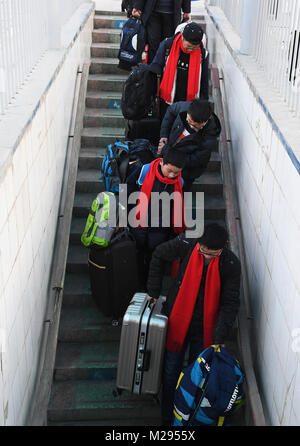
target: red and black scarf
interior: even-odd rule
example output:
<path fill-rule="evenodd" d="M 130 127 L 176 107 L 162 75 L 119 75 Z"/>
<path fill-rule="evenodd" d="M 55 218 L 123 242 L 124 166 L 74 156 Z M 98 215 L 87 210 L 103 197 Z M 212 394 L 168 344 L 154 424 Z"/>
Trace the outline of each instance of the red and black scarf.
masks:
<path fill-rule="evenodd" d="M 174 185 L 174 200 L 172 221 L 174 232 L 178 234 L 182 232 L 187 228 L 185 227 L 184 210 L 183 193 L 182 191 L 181 174 L 174 179 L 169 179 L 161 174 L 158 168 L 162 159 L 163 158 L 159 158 L 150 163 L 150 168 L 145 178 L 140 192 L 145 194 L 147 198 L 147 201 L 139 198 L 136 210 L 136 220 L 140 222 L 139 227 L 144 229 L 146 226 L 145 222 L 148 214 L 148 208 L 155 179 L 155 176 L 161 183 Z"/>
<path fill-rule="evenodd" d="M 195 97 L 199 97 L 200 91 L 201 65 L 201 49 L 199 48 L 191 52 L 184 49 L 182 41 L 182 34 L 180 33 L 175 38 L 167 61 L 166 66 L 159 89 L 159 95 L 165 102 L 169 104 L 173 103 L 174 93 L 175 95 L 176 74 L 177 66 L 180 50 L 187 54 L 190 54 L 188 73 L 188 80 L 186 101 L 192 101 Z"/>
<path fill-rule="evenodd" d="M 204 257 L 199 250 L 199 244 L 197 244 L 194 249 L 189 260 L 177 297 L 169 318 L 166 346 L 167 350 L 174 351 L 181 351 L 192 317 L 203 273 Z M 219 263 L 220 257 L 215 257 L 209 262 L 205 283 L 204 306 L 203 329 L 204 334 L 203 349 L 213 344 L 213 331 L 217 320 L 219 305 L 221 284 L 220 282 Z"/>

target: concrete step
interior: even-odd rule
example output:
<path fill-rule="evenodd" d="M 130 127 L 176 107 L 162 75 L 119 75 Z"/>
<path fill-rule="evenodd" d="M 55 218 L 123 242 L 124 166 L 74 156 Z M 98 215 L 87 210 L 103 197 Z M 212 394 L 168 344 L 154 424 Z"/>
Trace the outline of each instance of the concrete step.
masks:
<path fill-rule="evenodd" d="M 68 252 L 66 270 L 67 273 L 83 273 L 87 274 L 88 272 L 88 258 L 89 250 L 81 244 L 69 244 L 69 248 Z"/>
<path fill-rule="evenodd" d="M 82 147 L 80 151 L 79 158 L 79 168 L 87 169 L 92 168 L 97 168 L 101 165 L 103 157 L 107 148 L 105 147 L 101 148 L 95 147 Z M 218 152 L 212 152 L 211 158 L 209 162 L 207 167 L 207 171 L 216 171 L 220 172 L 221 164 L 220 156 Z"/>
<path fill-rule="evenodd" d="M 120 46 L 120 42 L 113 43 L 109 43 L 105 42 L 106 43 L 93 43 L 91 47 L 91 57 L 116 58 L 118 57 Z"/>
<path fill-rule="evenodd" d="M 101 186 L 102 180 L 102 174 L 100 168 L 94 169 L 82 169 L 78 170 L 76 186 L 76 191 L 89 193 L 90 192 L 98 192 L 104 188 Z M 223 185 L 221 176 L 219 172 L 205 171 L 200 178 L 195 180 L 192 188 L 193 192 L 203 192 L 210 195 L 215 194 L 220 195 L 223 191 Z"/>
<path fill-rule="evenodd" d="M 212 220 L 217 220 L 221 219 L 225 217 L 225 203 L 223 197 L 219 195 L 217 196 L 205 194 L 204 198 L 205 210 L 205 219 Z M 95 197 L 95 193 L 77 193 L 74 200 L 73 217 L 82 218 L 86 219 L 88 215 L 91 204 Z"/>
<path fill-rule="evenodd" d="M 107 127 L 116 128 L 114 127 L 120 128 L 125 126 L 124 119 L 123 115 L 120 109 L 86 108 L 84 116 L 84 127 L 93 127 L 102 128 Z"/>
<path fill-rule="evenodd" d="M 204 192 L 205 194 L 216 195 L 221 195 L 223 192 L 223 183 L 222 178 L 219 172 L 209 171 L 206 170 L 199 178 L 195 179 L 195 180 L 192 187 L 192 192 Z"/>
<path fill-rule="evenodd" d="M 133 423 L 132 419 L 121 419 L 115 420 L 106 420 L 100 421 L 96 420 L 82 421 L 77 421 L 53 422 L 49 421 L 46 426 L 114 426 L 112 427 L 121 426 L 128 426 L 132 427 Z M 151 418 L 147 417 L 147 426 L 161 426 L 161 420 L 159 416 L 155 418 Z M 146 425 L 144 419 L 134 419 L 134 426 L 141 427 Z"/>
<path fill-rule="evenodd" d="M 90 279 L 88 273 L 67 273 L 65 279 L 64 291 L 63 298 L 63 306 L 65 307 L 72 306 L 73 308 L 77 308 L 85 306 L 95 306 L 92 296 L 91 292 Z M 78 234 L 78 239 L 77 244 L 81 243 L 80 238 L 81 234 Z M 81 219 L 83 225 L 85 225 L 85 219 Z"/>
<path fill-rule="evenodd" d="M 119 69 L 118 66 L 119 60 L 116 58 L 108 58 L 92 57 L 91 60 L 90 69 L 89 73 L 92 74 L 102 73 L 109 74 L 124 74 L 124 70 Z"/>
<path fill-rule="evenodd" d="M 119 15 L 113 16 L 109 16 L 102 14 L 95 14 L 94 19 L 94 29 L 98 29 L 100 28 L 104 29 L 108 28 L 113 29 L 122 30 L 123 26 L 128 19 L 127 18 L 125 14 L 120 13 Z"/>
<path fill-rule="evenodd" d="M 98 92 L 108 91 L 115 92 L 122 92 L 123 87 L 124 83 L 128 76 L 129 75 L 123 74 L 113 74 L 109 75 L 97 74 L 90 74 L 88 78 L 88 87 L 87 96 L 89 97 L 89 90 L 95 90 Z"/>
<path fill-rule="evenodd" d="M 120 91 L 104 91 L 88 90 L 85 101 L 86 107 L 93 108 L 100 108 L 117 109 L 121 110 L 121 97 L 122 95 Z"/>
<path fill-rule="evenodd" d="M 114 397 L 113 392 L 115 389 L 115 380 L 110 381 L 83 381 L 55 382 L 52 388 L 52 392 L 50 402 L 48 409 L 48 419 L 50 422 L 59 421 L 88 421 L 93 420 L 97 421 L 114 420 L 131 420 L 132 426 L 138 420 L 144 420 L 146 426 L 152 418 L 158 419 L 160 415 L 160 407 L 152 396 L 140 396 L 132 394 L 128 392 L 123 392 L 120 396 Z"/>
<path fill-rule="evenodd" d="M 95 12 L 95 16 L 101 15 L 116 16 L 120 17 L 121 16 L 126 18 L 127 17 L 125 12 L 121 11 L 121 5 L 120 7 L 120 11 L 114 11 L 100 10 L 96 10 Z"/>
<path fill-rule="evenodd" d="M 84 128 L 82 132 L 81 142 L 83 147 L 106 147 L 113 142 L 117 140 L 125 140 L 125 128 L 110 127 L 98 128 L 91 127 L 89 128 Z"/>
<path fill-rule="evenodd" d="M 101 29 L 94 29 L 92 32 L 92 42 L 95 43 L 116 43 L 120 44 L 120 33 L 121 33 L 119 29 L 111 29 L 107 28 L 103 29 L 99 28 Z"/>
<path fill-rule="evenodd" d="M 111 318 L 106 317 L 98 310 L 96 306 L 92 304 L 92 305 L 79 308 L 74 307 L 62 307 L 58 338 L 58 342 L 69 343 L 85 343 L 89 342 L 93 343 L 108 342 L 120 342 L 121 326 L 113 326 Z"/>
<path fill-rule="evenodd" d="M 57 348 L 54 381 L 79 380 L 111 380 L 116 379 L 117 364 L 118 358 L 119 344 L 118 340 L 113 342 L 79 343 L 59 343 Z"/>
<path fill-rule="evenodd" d="M 76 192 L 81 192 L 88 193 L 93 192 L 95 195 L 104 189 L 102 177 L 102 173 L 99 165 L 99 169 L 80 169 L 78 170 L 76 186 Z"/>

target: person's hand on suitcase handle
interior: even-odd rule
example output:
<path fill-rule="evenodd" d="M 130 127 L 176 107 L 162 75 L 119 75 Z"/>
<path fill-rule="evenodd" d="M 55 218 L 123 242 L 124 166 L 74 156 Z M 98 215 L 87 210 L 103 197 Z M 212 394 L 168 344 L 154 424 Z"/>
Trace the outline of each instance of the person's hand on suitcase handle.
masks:
<path fill-rule="evenodd" d="M 160 155 L 164 146 L 164 145 L 168 143 L 168 138 L 164 137 L 161 137 L 159 143 L 157 152 L 159 156 Z"/>

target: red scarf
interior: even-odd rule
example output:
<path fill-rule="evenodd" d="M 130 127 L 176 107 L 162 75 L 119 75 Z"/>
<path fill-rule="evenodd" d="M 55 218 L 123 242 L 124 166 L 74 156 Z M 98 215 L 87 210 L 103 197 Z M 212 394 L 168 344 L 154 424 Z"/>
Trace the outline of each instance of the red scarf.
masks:
<path fill-rule="evenodd" d="M 184 205 L 182 187 L 181 178 L 181 174 L 174 179 L 169 179 L 165 177 L 160 173 L 158 168 L 162 158 L 159 158 L 151 162 L 149 171 L 145 177 L 141 190 L 145 194 L 147 198 L 147 205 L 145 205 L 145 200 L 138 200 L 136 211 L 136 218 L 140 223 L 140 227 L 144 229 L 146 227 L 145 222 L 148 212 L 148 208 L 155 178 L 156 176 L 159 181 L 165 184 L 174 184 L 174 192 L 176 192 L 174 195 L 173 216 L 173 220 L 172 220 L 174 232 L 178 234 L 182 232 L 186 229 L 184 222 Z M 180 199 L 178 192 L 180 193 Z"/>
<path fill-rule="evenodd" d="M 166 346 L 167 350 L 174 351 L 181 351 L 192 317 L 202 277 L 204 262 L 204 257 L 199 251 L 199 244 L 197 244 L 194 249 L 189 260 L 177 297 L 169 318 Z M 219 257 L 215 257 L 209 263 L 205 282 L 204 305 L 203 330 L 204 334 L 203 349 L 213 344 L 213 332 L 218 315 L 220 295 L 220 290 Z"/>
<path fill-rule="evenodd" d="M 175 90 L 174 85 L 177 66 L 180 50 L 187 54 L 190 54 L 188 73 L 188 81 L 186 101 L 192 101 L 194 98 L 199 96 L 200 90 L 201 49 L 199 48 L 191 52 L 184 49 L 182 41 L 182 34 L 180 33 L 175 38 L 167 61 L 166 66 L 159 89 L 159 95 L 166 103 L 170 104 L 172 103 Z"/>

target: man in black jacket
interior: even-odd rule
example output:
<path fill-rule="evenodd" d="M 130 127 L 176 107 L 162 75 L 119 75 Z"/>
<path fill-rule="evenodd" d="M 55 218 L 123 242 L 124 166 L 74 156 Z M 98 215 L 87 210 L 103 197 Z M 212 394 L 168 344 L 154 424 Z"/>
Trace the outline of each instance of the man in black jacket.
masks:
<path fill-rule="evenodd" d="M 186 156 L 185 167 L 182 172 L 182 176 L 185 184 L 184 191 L 189 191 L 194 180 L 203 174 L 211 157 L 211 152 L 218 149 L 218 139 L 221 132 L 221 125 L 217 116 L 213 113 L 211 104 L 206 100 L 195 99 L 191 102 L 177 102 L 169 107 L 162 122 L 160 133 L 160 140 L 158 148 L 158 154 L 164 153 L 164 147 L 171 147 L 185 153 Z"/>
<path fill-rule="evenodd" d="M 181 9 L 183 12 L 183 17 L 186 19 L 190 19 L 191 5 L 191 0 L 133 0 L 133 6 L 132 15 L 136 16 L 140 16 L 143 23 L 146 28 L 147 36 L 147 41 L 149 45 L 148 59 L 148 63 L 152 62 L 161 41 L 164 39 L 173 35 L 177 26 L 181 21 Z"/>
<path fill-rule="evenodd" d="M 227 230 L 216 224 L 206 226 L 202 236 L 198 239 L 186 239 L 182 233 L 176 238 L 160 245 L 154 251 L 150 265 L 147 287 L 148 293 L 148 299 L 157 299 L 161 291 L 164 267 L 165 263 L 179 260 L 180 264 L 177 275 L 169 291 L 163 310 L 169 319 L 163 376 L 162 407 L 162 417 L 164 424 L 170 424 L 172 420 L 172 412 L 175 388 L 178 378 L 183 366 L 185 352 L 189 346 L 189 364 L 194 361 L 203 349 L 213 344 L 217 346 L 224 345 L 238 313 L 241 269 L 239 259 L 225 246 L 228 238 Z"/>

